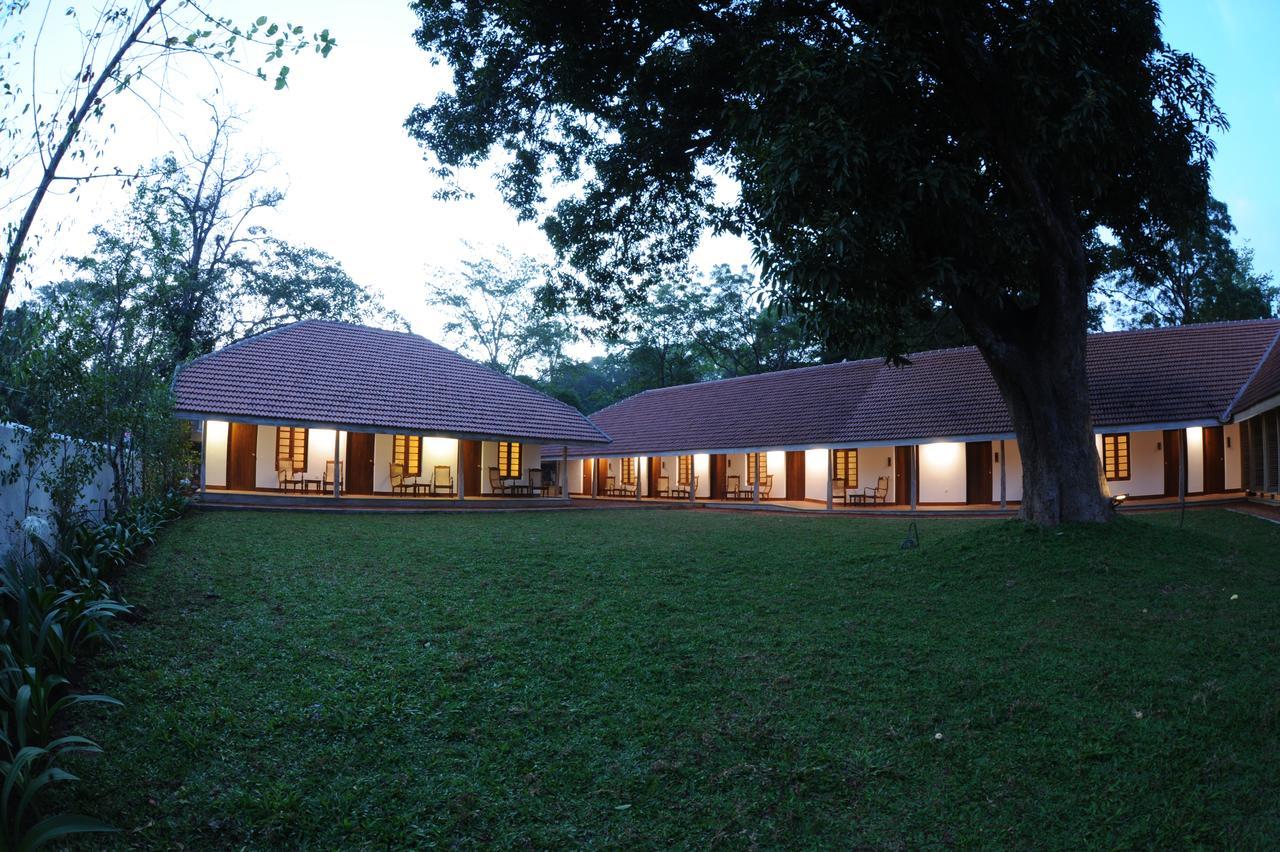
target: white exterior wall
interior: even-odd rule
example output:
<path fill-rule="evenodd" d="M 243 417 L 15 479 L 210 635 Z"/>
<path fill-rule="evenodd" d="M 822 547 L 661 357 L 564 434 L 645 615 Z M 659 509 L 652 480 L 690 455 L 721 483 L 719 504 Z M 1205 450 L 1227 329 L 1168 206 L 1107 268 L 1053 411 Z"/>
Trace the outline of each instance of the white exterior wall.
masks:
<path fill-rule="evenodd" d="M 493 489 L 490 482 L 490 468 L 498 466 L 498 441 L 483 441 L 481 448 L 481 494 L 493 494 Z M 528 484 L 528 473 L 529 469 L 540 470 L 541 466 L 541 445 L 522 443 L 521 478 L 512 481 L 519 484 Z"/>
<path fill-rule="evenodd" d="M 1004 443 L 1005 463 L 1005 501 L 1020 501 L 1022 497 L 1022 466 L 1019 447 L 1016 439 L 1006 439 Z M 992 490 L 993 500 L 998 503 L 1000 499 L 1000 461 L 998 457 L 1001 441 L 993 441 L 993 477 Z"/>
<path fill-rule="evenodd" d="M 568 489 L 569 493 L 580 493 L 582 488 L 582 473 L 584 461 L 580 459 L 570 459 L 568 463 Z"/>
<path fill-rule="evenodd" d="M 205 484 L 209 486 L 224 487 L 226 483 L 227 461 L 227 451 L 229 435 L 229 424 L 225 421 L 206 421 L 203 439 L 205 446 Z"/>
<path fill-rule="evenodd" d="M 892 445 L 858 448 L 858 490 L 875 488 L 879 477 L 886 477 L 888 481 L 888 489 L 887 502 L 894 502 L 896 498 L 895 491 L 895 474 L 893 461 L 895 449 Z M 822 499 L 825 499 L 825 485 Z"/>
<path fill-rule="evenodd" d="M 694 473 L 698 483 L 698 487 L 696 496 L 699 498 L 709 498 L 711 493 L 710 454 L 694 454 Z"/>
<path fill-rule="evenodd" d="M 1130 479 L 1108 481 L 1112 496 L 1122 494 L 1137 497 L 1162 495 L 1164 490 L 1164 475 L 1163 432 L 1158 430 L 1129 433 L 1130 457 Z M 1100 458 L 1102 450 L 1102 435 L 1095 435 L 1095 445 Z"/>
<path fill-rule="evenodd" d="M 773 484 L 770 494 L 770 499 L 784 499 L 786 492 L 786 451 L 765 451 L 765 476 L 773 475 Z M 737 453 L 735 454 L 726 454 L 726 484 L 729 476 L 739 476 L 739 488 L 749 489 L 747 458 L 747 453 Z"/>
<path fill-rule="evenodd" d="M 820 501 L 825 503 L 826 498 L 828 463 L 828 450 L 821 448 L 805 450 L 805 491 L 806 499 Z"/>
<path fill-rule="evenodd" d="M 275 470 L 276 460 L 276 427 L 260 425 L 256 428 L 255 467 L 255 485 L 260 488 L 278 488 L 278 477 Z"/>
<path fill-rule="evenodd" d="M 966 498 L 966 463 L 965 444 L 958 442 L 937 442 L 920 445 L 919 503 L 964 503 Z"/>
<path fill-rule="evenodd" d="M 1187 493 L 1203 492 L 1204 486 L 1204 451 L 1203 428 L 1198 426 L 1186 428 L 1187 472 Z"/>
<path fill-rule="evenodd" d="M 1224 487 L 1228 490 L 1236 490 L 1242 488 L 1241 475 L 1241 462 L 1239 442 L 1239 424 L 1233 423 L 1223 427 L 1223 435 L 1225 468 Z"/>

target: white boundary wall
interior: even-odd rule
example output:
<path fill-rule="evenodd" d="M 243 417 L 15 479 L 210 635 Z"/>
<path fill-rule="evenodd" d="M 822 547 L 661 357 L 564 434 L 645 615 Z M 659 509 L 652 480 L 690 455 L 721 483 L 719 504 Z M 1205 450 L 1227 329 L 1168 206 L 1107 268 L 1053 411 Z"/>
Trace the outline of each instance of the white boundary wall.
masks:
<path fill-rule="evenodd" d="M 92 444 L 63 436 L 55 436 L 55 442 L 47 455 L 30 466 L 23 466 L 22 461 L 30 429 L 20 424 L 0 423 L 0 469 L 7 475 L 0 483 L 0 558 L 22 541 L 21 525 L 25 516 L 32 514 L 47 517 L 52 509 L 50 496 L 41 483 L 41 477 L 55 470 L 63 453 L 87 452 Z M 77 506 L 95 519 L 104 518 L 115 479 L 110 466 L 104 462 L 99 465 L 96 474 L 81 492 Z M 9 474 L 16 466 L 18 475 L 15 481 L 9 482 Z"/>

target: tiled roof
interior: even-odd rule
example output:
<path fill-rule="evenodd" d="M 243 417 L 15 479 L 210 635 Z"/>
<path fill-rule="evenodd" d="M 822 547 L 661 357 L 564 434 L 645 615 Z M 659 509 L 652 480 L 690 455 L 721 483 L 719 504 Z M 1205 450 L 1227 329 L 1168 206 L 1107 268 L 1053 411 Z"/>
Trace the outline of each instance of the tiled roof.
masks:
<path fill-rule="evenodd" d="M 605 453 L 616 455 L 933 439 L 1013 433 L 1011 421 L 988 369 L 975 347 L 915 353 L 909 366 L 894 367 L 876 358 L 647 391 L 595 413 L 591 419 L 614 439 Z M 1087 358 L 1094 425 L 1100 428 L 1214 420 L 1227 416 L 1232 403 L 1280 333 L 1279 319 L 1093 334 L 1089 337 Z M 1276 357 L 1275 380 L 1280 385 L 1280 357 Z M 590 451 L 575 451 L 574 456 L 592 455 Z"/>
<path fill-rule="evenodd" d="M 1280 336 L 1276 337 L 1269 352 L 1259 365 L 1256 371 L 1242 391 L 1231 410 L 1232 415 L 1254 406 L 1280 396 Z"/>
<path fill-rule="evenodd" d="M 605 443 L 609 438 L 577 410 L 417 335 L 334 322 L 311 320 L 291 324 L 228 346 L 181 367 L 174 381 L 177 413 L 225 419 L 250 418 L 305 424 L 530 439 L 568 443 Z"/>

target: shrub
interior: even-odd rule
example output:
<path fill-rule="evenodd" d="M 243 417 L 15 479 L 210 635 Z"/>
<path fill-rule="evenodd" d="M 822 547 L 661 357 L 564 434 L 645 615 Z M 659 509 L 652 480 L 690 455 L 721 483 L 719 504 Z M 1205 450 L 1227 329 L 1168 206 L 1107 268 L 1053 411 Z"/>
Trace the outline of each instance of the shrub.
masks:
<path fill-rule="evenodd" d="M 110 623 L 130 608 L 114 596 L 109 581 L 120 574 L 145 547 L 155 542 L 160 525 L 184 513 L 189 495 L 174 489 L 159 497 L 137 503 L 97 526 L 65 522 L 55 544 L 38 535 L 31 536 L 34 557 L 23 560 L 11 556 L 0 567 L 0 832 L 6 849 L 33 849 L 69 834 L 114 830 L 103 822 L 75 814 L 55 814 L 36 820 L 35 797 L 50 784 L 77 780 L 58 765 L 64 754 L 98 751 L 98 745 L 81 736 L 60 734 L 61 718 L 69 708 L 86 702 L 120 704 L 109 696 L 74 693 L 69 678 L 72 668 L 83 656 L 111 642 Z"/>

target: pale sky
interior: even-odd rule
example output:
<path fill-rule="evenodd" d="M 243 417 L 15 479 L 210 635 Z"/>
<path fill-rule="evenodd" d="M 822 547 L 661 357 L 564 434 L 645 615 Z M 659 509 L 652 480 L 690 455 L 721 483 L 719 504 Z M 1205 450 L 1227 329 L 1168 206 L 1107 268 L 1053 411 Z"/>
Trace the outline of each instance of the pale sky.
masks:
<path fill-rule="evenodd" d="M 221 93 L 209 72 L 188 59 L 174 65 L 158 117 L 133 99 L 115 97 L 107 117 L 119 127 L 107 144 L 109 163 L 136 167 L 176 147 L 176 133 L 204 139 L 208 112 L 201 100 L 207 96 L 246 115 L 236 146 L 245 152 L 270 151 L 275 163 L 271 181 L 287 191 L 286 202 L 257 221 L 285 239 L 317 247 L 339 258 L 355 280 L 378 292 L 420 332 L 440 340 L 442 320 L 424 305 L 424 285 L 434 269 L 452 267 L 469 251 L 500 245 L 550 259 L 550 250 L 535 224 L 519 224 L 499 198 L 487 171 L 470 176 L 466 183 L 476 199 L 444 202 L 431 198 L 436 185 L 417 145 L 408 138 L 402 124 L 415 103 L 428 102 L 448 81 L 447 69 L 433 67 L 411 38 L 417 19 L 402 2 L 321 3 L 296 0 L 209 0 L 215 12 L 245 23 L 266 12 L 272 19 L 303 24 L 309 32 L 327 26 L 339 43 L 327 60 L 311 54 L 288 58 L 290 87 L 280 92 L 248 76 L 223 72 Z M 1280 132 L 1280 59 L 1271 42 L 1280 29 L 1280 4 L 1269 0 L 1183 0 L 1163 4 L 1167 35 L 1176 46 L 1196 53 L 1218 77 L 1218 97 L 1234 127 L 1218 141 L 1214 191 L 1228 203 L 1241 234 L 1255 249 L 1260 270 L 1280 270 L 1280 178 L 1273 159 Z M 38 284 L 57 274 L 56 258 L 88 248 L 87 229 L 124 202 L 124 194 L 104 180 L 81 192 L 78 200 L 60 198 L 44 207 L 36 229 L 46 236 L 37 248 L 30 279 Z M 79 55 L 59 5 L 52 9 L 38 66 L 45 82 Z M 749 246 L 732 238 L 707 238 L 694 259 L 699 266 L 750 263 Z M 34 2 L 26 17 L 43 15 L 44 6 Z M 257 55 L 245 54 L 245 65 L 255 68 Z M 0 197 L 14 194 L 10 184 Z"/>

